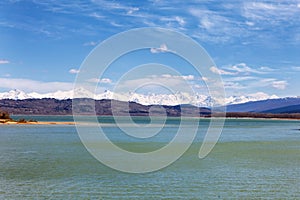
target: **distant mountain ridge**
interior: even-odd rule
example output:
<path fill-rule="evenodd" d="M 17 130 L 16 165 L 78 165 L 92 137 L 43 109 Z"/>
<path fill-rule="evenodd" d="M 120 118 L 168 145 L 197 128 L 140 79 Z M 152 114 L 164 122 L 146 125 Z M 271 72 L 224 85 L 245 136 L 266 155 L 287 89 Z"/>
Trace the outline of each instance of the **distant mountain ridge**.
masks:
<path fill-rule="evenodd" d="M 227 112 L 244 112 L 265 113 L 300 113 L 300 98 L 298 97 L 289 97 L 287 98 L 270 99 L 259 101 L 249 102 L 240 104 L 228 105 L 227 108 Z"/>
<path fill-rule="evenodd" d="M 274 109 L 264 111 L 264 112 L 269 113 L 275 113 L 273 114 L 282 113 L 300 113 L 300 105 L 293 105 L 291 106 L 287 106 Z"/>
<path fill-rule="evenodd" d="M 279 97 L 272 95 L 268 95 L 264 93 L 260 93 L 250 94 L 246 96 L 230 96 L 225 98 L 225 102 L 219 102 L 215 99 L 209 96 L 197 93 L 193 94 L 190 94 L 182 92 L 176 92 L 173 94 L 156 94 L 152 93 L 146 94 L 141 94 L 133 92 L 129 92 L 120 94 L 117 94 L 107 90 L 102 93 L 96 94 L 95 95 L 90 92 L 83 89 L 84 88 L 80 88 L 76 90 L 77 95 L 76 96 L 80 95 L 80 98 L 92 98 L 97 100 L 108 99 L 112 99 L 122 101 L 126 101 L 135 102 L 144 105 L 166 105 L 173 106 L 177 105 L 188 104 L 193 105 L 199 107 L 210 107 L 217 104 L 221 105 L 238 104 L 252 101 L 256 101 L 270 99 L 275 99 Z M 15 89 L 7 92 L 0 93 L 0 99 L 11 99 L 15 100 L 34 99 L 52 98 L 60 100 L 73 99 L 73 90 L 67 91 L 58 91 L 51 93 L 45 93 L 41 94 L 36 92 L 26 93 L 23 91 Z"/>
<path fill-rule="evenodd" d="M 164 115 L 171 116 L 205 116 L 207 117 L 211 115 L 211 109 L 206 107 L 199 107 L 187 104 L 177 105 L 172 106 L 168 105 L 144 105 L 134 102 L 129 102 L 107 99 L 97 100 L 84 98 L 76 99 L 68 99 L 60 100 L 52 98 L 45 98 L 41 99 L 26 99 L 22 100 L 4 99 L 0 100 L 0 110 L 6 111 L 11 114 L 36 115 L 72 115 L 73 111 L 86 115 L 96 114 L 99 115 L 121 115 L 142 116 L 155 115 L 160 116 Z M 229 105 L 227 107 L 227 112 L 228 116 L 240 116 L 233 113 L 248 113 L 248 114 L 244 116 L 249 116 L 249 113 L 257 113 L 290 114 L 300 113 L 300 98 L 283 98 L 279 99 L 271 99 L 260 101 Z M 78 105 L 75 110 L 72 109 L 72 103 Z"/>
<path fill-rule="evenodd" d="M 98 114 L 108 115 L 112 113 L 107 108 L 108 102 L 118 102 L 119 105 L 129 102 L 131 106 L 137 110 L 135 115 L 142 115 L 143 112 L 150 109 L 153 105 L 165 107 L 169 115 L 178 116 L 178 107 L 191 109 L 200 107 L 205 113 L 209 113 L 211 105 L 214 105 L 214 101 L 211 97 L 199 94 L 192 96 L 186 93 L 182 93 L 178 92 L 172 95 L 162 94 L 149 94 L 147 95 L 130 92 L 126 94 L 115 94 L 108 90 L 100 94 L 94 95 L 83 89 L 76 92 L 83 97 L 86 96 L 90 96 L 95 97 Z M 18 90 L 12 90 L 8 92 L 0 93 L 0 108 L 4 109 L 10 113 L 19 114 L 72 114 L 72 103 L 73 91 L 58 91 L 54 93 L 41 94 L 37 93 L 28 93 Z M 238 113 L 244 112 L 255 113 L 300 113 L 300 97 L 274 98 L 277 96 L 267 96 L 262 93 L 255 97 L 253 96 L 245 97 L 232 96 L 227 98 L 226 101 L 231 102 L 226 106 L 227 112 Z M 98 110 L 103 106 L 102 111 Z M 122 112 L 120 109 L 119 114 Z"/>
<path fill-rule="evenodd" d="M 18 100 L 6 99 L 0 100 L 0 109 L 4 110 L 13 115 L 21 114 L 22 115 L 73 115 L 72 103 L 77 104 L 73 111 L 82 115 L 115 115 L 124 116 L 128 115 L 133 116 L 147 116 L 151 115 L 156 116 L 171 116 L 175 117 L 182 116 L 196 116 L 207 115 L 211 113 L 209 108 L 201 108 L 190 105 L 186 105 L 180 106 L 178 105 L 174 106 L 144 105 L 133 102 L 126 102 L 114 100 L 75 99 L 73 103 L 71 99 L 61 100 L 46 98 L 42 99 L 30 99 Z"/>

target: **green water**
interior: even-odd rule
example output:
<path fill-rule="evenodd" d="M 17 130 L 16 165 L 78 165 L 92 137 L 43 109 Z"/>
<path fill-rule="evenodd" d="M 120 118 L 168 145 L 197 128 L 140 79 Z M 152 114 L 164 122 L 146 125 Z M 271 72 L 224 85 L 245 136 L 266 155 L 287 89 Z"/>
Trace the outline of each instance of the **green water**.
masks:
<path fill-rule="evenodd" d="M 231 120 L 226 121 L 222 135 L 219 142 L 210 154 L 204 159 L 200 160 L 197 155 L 209 120 L 202 120 L 197 137 L 189 150 L 178 160 L 170 166 L 156 172 L 141 174 L 131 174 L 115 171 L 105 166 L 93 158 L 83 146 L 77 134 L 75 127 L 70 125 L 0 125 L 0 199 L 300 199 L 300 121 L 242 120 Z M 149 140 L 135 140 L 123 135 L 110 118 L 101 118 L 100 122 L 106 125 L 104 129 L 111 139 L 121 146 L 135 151 L 150 150 L 163 146 L 173 137 L 179 123 L 179 119 L 170 119 L 161 133 Z M 52 121 L 68 121 L 69 117 L 57 117 L 53 116 Z M 50 121 L 48 117 L 37 117 L 38 120 Z M 144 119 L 140 118 L 138 123 L 142 123 Z"/>

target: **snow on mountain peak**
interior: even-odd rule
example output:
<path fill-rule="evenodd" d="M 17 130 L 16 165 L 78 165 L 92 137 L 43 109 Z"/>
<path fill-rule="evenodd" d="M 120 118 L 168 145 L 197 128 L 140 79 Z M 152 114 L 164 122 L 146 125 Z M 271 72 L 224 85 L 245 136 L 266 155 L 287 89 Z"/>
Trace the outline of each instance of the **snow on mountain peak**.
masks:
<path fill-rule="evenodd" d="M 67 91 L 58 91 L 51 93 L 45 93 L 43 94 L 34 92 L 26 93 L 22 91 L 17 89 L 6 92 L 0 93 L 0 99 L 10 99 L 19 100 L 32 98 L 35 99 L 47 98 L 64 99 L 72 99 L 75 93 L 75 98 L 93 98 L 97 100 L 106 99 L 113 99 L 123 101 L 130 101 L 138 103 L 145 105 L 168 105 L 191 104 L 197 106 L 210 107 L 217 104 L 218 100 L 208 96 L 198 93 L 191 95 L 187 93 L 179 92 L 172 94 L 158 94 L 152 93 L 146 94 L 142 94 L 131 92 L 118 94 L 108 90 L 106 90 L 102 93 L 97 94 L 93 94 L 89 91 L 79 87 L 76 91 L 71 90 Z M 270 95 L 260 92 L 252 94 L 237 96 L 230 96 L 225 99 L 225 104 L 236 104 L 243 103 L 251 101 L 257 101 L 262 100 L 280 98 L 275 95 Z"/>
<path fill-rule="evenodd" d="M 257 92 L 257 93 L 250 94 L 246 96 L 245 95 L 237 96 L 231 96 L 226 98 L 226 104 L 237 104 L 244 103 L 252 101 L 259 101 L 269 99 L 274 99 L 279 98 L 279 97 L 275 95 L 271 95 L 271 96 L 265 93 L 261 92 Z"/>
<path fill-rule="evenodd" d="M 8 92 L 0 93 L 0 99 L 11 99 L 18 100 L 30 98 L 30 96 L 29 96 L 24 92 L 20 90 L 16 89 L 15 89 L 13 90 L 12 90 Z"/>

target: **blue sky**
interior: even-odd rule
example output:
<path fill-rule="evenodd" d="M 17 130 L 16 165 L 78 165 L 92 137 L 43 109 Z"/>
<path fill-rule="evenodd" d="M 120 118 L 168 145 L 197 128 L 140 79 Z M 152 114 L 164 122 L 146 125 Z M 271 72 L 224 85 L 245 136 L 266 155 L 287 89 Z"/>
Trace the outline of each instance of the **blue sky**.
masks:
<path fill-rule="evenodd" d="M 181 32 L 189 36 L 201 44 L 214 60 L 218 68 L 211 68 L 214 72 L 222 75 L 227 95 L 244 95 L 261 92 L 271 95 L 274 94 L 281 97 L 288 96 L 300 96 L 299 84 L 300 62 L 300 0 L 272 1 L 199 1 L 167 1 L 163 0 L 141 1 L 109 1 L 103 0 L 81 1 L 64 1 L 56 0 L 50 1 L 28 0 L 24 1 L 12 0 L 2 0 L 0 6 L 0 91 L 8 91 L 12 89 L 19 89 L 29 92 L 52 92 L 58 90 L 70 90 L 77 73 L 82 62 L 92 49 L 102 41 L 113 35 L 133 28 L 148 27 L 158 27 L 167 28 Z M 182 75 L 189 78 L 190 83 L 196 86 L 200 84 L 196 74 L 186 69 L 183 62 L 173 62 L 169 54 L 142 52 L 141 55 L 124 60 L 113 67 L 106 75 L 99 80 L 104 88 L 111 88 L 120 74 L 125 72 L 134 64 L 133 59 L 144 58 L 140 61 L 156 60 L 171 65 L 175 65 L 178 70 L 182 69 Z"/>

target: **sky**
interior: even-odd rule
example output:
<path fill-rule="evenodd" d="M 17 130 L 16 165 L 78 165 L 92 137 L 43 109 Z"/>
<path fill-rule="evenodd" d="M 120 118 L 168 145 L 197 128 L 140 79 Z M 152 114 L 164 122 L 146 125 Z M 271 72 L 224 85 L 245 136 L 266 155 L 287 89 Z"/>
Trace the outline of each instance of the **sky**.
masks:
<path fill-rule="evenodd" d="M 58 90 L 71 90 L 75 79 L 86 56 L 103 41 L 114 35 L 134 28 L 151 27 L 167 28 L 187 35 L 199 43 L 208 53 L 216 64 L 208 70 L 221 75 L 227 95 L 246 95 L 260 93 L 282 97 L 291 96 L 300 96 L 300 91 L 298 87 L 300 83 L 300 0 L 262 1 L 223 0 L 219 1 L 207 0 L 184 1 L 180 0 L 110 1 L 106 0 L 72 1 L 55 0 L 51 1 L 37 0 L 1 0 L 0 5 L 0 92 L 18 89 L 28 92 L 37 92 L 41 93 L 54 92 Z M 200 88 L 206 77 L 199 77 L 186 62 L 175 58 L 172 52 L 168 52 L 168 46 L 161 44 L 159 48 L 132 53 L 115 62 L 103 77 L 94 78 L 103 89 L 112 89 L 117 83 L 120 76 L 139 64 L 156 62 L 171 66 L 180 72 L 182 78 L 190 83 L 194 89 Z M 174 80 L 180 77 L 169 74 L 154 74 L 146 78 L 162 81 Z M 142 84 L 137 80 L 134 84 Z"/>

